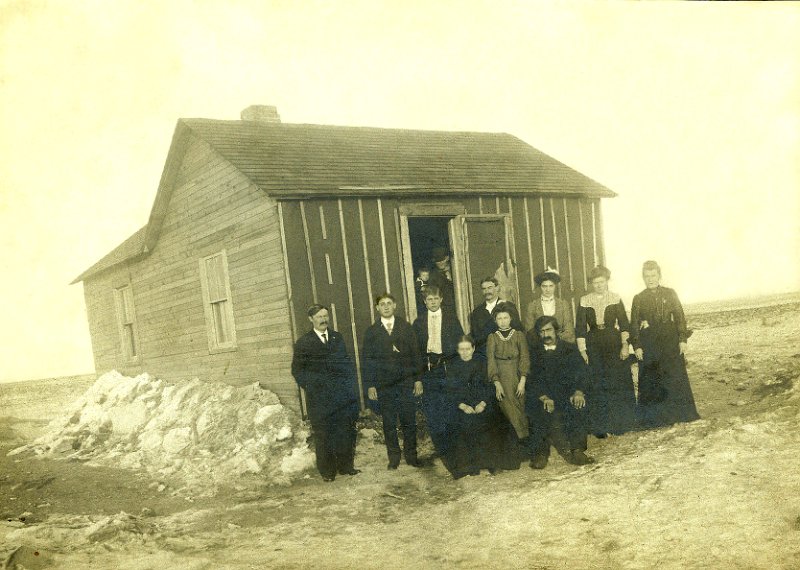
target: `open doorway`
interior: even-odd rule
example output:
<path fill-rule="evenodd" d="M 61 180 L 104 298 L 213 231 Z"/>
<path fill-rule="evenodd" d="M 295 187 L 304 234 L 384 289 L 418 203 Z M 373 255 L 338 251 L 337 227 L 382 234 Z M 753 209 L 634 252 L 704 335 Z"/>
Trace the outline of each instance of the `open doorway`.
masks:
<path fill-rule="evenodd" d="M 435 267 L 433 255 L 437 248 L 444 248 L 450 256 L 452 249 L 449 236 L 449 223 L 453 216 L 433 216 L 427 217 L 419 216 L 409 216 L 407 220 L 408 224 L 408 234 L 415 287 L 417 315 L 424 307 L 424 301 L 421 295 L 417 294 L 419 287 L 418 278 L 420 274 L 420 269 L 427 267 L 431 272 Z"/>

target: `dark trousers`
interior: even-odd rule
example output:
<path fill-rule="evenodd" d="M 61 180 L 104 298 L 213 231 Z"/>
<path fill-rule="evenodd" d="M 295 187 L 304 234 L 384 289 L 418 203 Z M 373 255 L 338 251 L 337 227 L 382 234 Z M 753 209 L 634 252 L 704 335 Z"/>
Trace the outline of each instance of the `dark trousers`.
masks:
<path fill-rule="evenodd" d="M 542 402 L 536 400 L 537 406 L 528 406 L 528 414 L 530 421 L 530 449 L 533 456 L 540 456 L 549 457 L 551 446 L 556 448 L 559 453 L 563 455 L 573 450 L 585 451 L 587 447 L 587 425 L 586 408 L 578 410 L 569 404 L 561 407 L 557 406 L 552 413 L 545 412 Z"/>
<path fill-rule="evenodd" d="M 445 392 L 445 371 L 442 365 L 425 372 L 423 376 L 424 391 L 421 400 L 421 407 L 426 419 L 427 430 L 438 456 L 443 456 L 448 453 L 453 442 L 452 432 L 454 428 L 453 424 L 456 418 L 455 413 L 460 413 L 452 402 L 452 398 Z"/>
<path fill-rule="evenodd" d="M 407 461 L 415 461 L 417 457 L 417 447 L 416 402 L 413 393 L 413 385 L 409 383 L 401 383 L 392 386 L 377 388 L 383 426 L 384 437 L 388 456 L 391 461 L 398 461 L 401 455 L 401 450 L 397 434 L 398 420 L 403 433 L 404 455 Z"/>
<path fill-rule="evenodd" d="M 333 414 L 311 422 L 314 434 L 317 467 L 322 477 L 334 477 L 337 472 L 341 474 L 352 470 L 353 466 L 356 437 L 355 416 L 350 413 Z"/>

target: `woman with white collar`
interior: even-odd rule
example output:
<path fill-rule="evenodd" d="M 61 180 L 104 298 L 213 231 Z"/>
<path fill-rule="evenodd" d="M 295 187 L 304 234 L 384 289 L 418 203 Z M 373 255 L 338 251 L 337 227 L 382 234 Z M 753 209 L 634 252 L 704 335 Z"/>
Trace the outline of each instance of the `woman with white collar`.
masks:
<path fill-rule="evenodd" d="M 632 430 L 636 425 L 636 401 L 631 369 L 628 359 L 629 322 L 624 305 L 619 295 L 608 290 L 610 271 L 601 265 L 591 271 L 587 280 L 593 291 L 581 297 L 576 317 L 576 333 L 578 349 L 588 367 L 590 392 L 587 396 L 587 410 L 589 414 L 590 432 L 601 438 L 607 433 L 619 434 Z"/>
<path fill-rule="evenodd" d="M 567 301 L 555 296 L 556 287 L 560 282 L 560 276 L 557 270 L 548 267 L 545 271 L 535 276 L 534 281 L 540 290 L 540 295 L 527 305 L 525 325 L 530 334 L 534 334 L 534 324 L 540 316 L 551 316 L 555 317 L 559 325 L 558 339 L 575 344 L 576 340 L 574 322 L 570 305 Z"/>

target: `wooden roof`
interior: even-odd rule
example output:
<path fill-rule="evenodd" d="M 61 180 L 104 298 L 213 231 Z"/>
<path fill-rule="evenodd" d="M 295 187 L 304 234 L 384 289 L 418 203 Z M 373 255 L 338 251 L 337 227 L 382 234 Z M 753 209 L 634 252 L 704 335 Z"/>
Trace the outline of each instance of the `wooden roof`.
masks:
<path fill-rule="evenodd" d="M 199 119 L 179 119 L 176 128 L 148 223 L 72 282 L 78 282 L 125 261 L 147 254 L 156 245 L 176 177 L 190 139 L 194 136 L 206 142 L 268 195 L 281 199 L 330 196 L 376 196 L 390 192 L 394 195 L 447 195 L 460 194 L 503 195 L 526 194 L 575 195 L 594 197 L 615 197 L 615 192 L 509 134 L 435 131 Z"/>

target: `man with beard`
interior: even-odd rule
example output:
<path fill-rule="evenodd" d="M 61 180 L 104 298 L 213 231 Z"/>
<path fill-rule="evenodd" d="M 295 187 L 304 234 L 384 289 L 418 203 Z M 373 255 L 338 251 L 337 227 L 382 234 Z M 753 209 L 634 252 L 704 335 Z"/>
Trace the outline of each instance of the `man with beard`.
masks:
<path fill-rule="evenodd" d="M 359 408 L 355 390 L 356 378 L 355 370 L 341 335 L 329 328 L 329 310 L 323 305 L 315 304 L 308 309 L 308 318 L 314 328 L 298 340 L 295 346 L 291 369 L 298 385 L 305 390 L 307 409 L 314 435 L 317 467 L 325 482 L 333 481 L 337 473 L 344 475 L 354 475 L 361 472 L 353 466 L 356 435 L 355 423 L 358 416 Z"/>
<path fill-rule="evenodd" d="M 383 431 L 389 460 L 388 469 L 397 469 L 402 455 L 397 433 L 398 419 L 403 432 L 403 454 L 408 465 L 416 467 L 420 466 L 417 455 L 416 397 L 423 395 L 423 384 L 418 378 L 421 367 L 417 340 L 412 325 L 395 314 L 396 304 L 395 299 L 390 293 L 383 293 L 376 298 L 376 308 L 380 316 L 365 332 L 362 352 L 363 366 L 363 380 L 368 389 L 368 399 L 379 402 L 383 425 Z"/>
<path fill-rule="evenodd" d="M 461 326 L 453 312 L 442 307 L 442 298 L 437 287 L 428 285 L 425 292 L 425 307 L 413 324 L 422 360 L 422 375 L 424 390 L 422 405 L 429 434 L 439 456 L 443 458 L 447 457 L 451 442 L 451 426 L 455 411 L 448 406 L 449 400 L 445 390 L 445 374 L 448 365 L 456 355 L 458 342 L 463 334 Z"/>
<path fill-rule="evenodd" d="M 586 455 L 587 443 L 586 402 L 584 397 L 585 385 L 585 366 L 576 346 L 558 338 L 559 324 L 554 316 L 542 316 L 537 319 L 534 326 L 536 336 L 530 335 L 531 370 L 529 376 L 529 388 L 526 410 L 530 421 L 531 469 L 542 469 L 547 465 L 551 444 L 568 463 L 579 465 L 594 463 L 594 459 Z"/>
<path fill-rule="evenodd" d="M 507 311 L 511 317 L 511 328 L 524 333 L 524 329 L 517 308 L 514 303 L 499 298 L 500 289 L 499 282 L 495 277 L 486 277 L 480 282 L 485 301 L 476 307 L 470 315 L 471 334 L 476 344 L 475 357 L 481 360 L 486 360 L 486 343 L 488 336 L 497 330 L 495 315 L 501 310 Z"/>

